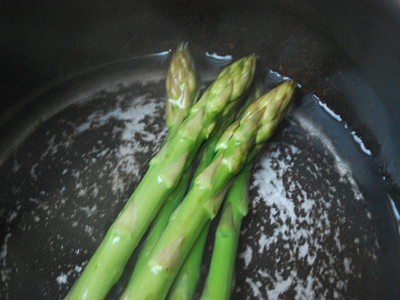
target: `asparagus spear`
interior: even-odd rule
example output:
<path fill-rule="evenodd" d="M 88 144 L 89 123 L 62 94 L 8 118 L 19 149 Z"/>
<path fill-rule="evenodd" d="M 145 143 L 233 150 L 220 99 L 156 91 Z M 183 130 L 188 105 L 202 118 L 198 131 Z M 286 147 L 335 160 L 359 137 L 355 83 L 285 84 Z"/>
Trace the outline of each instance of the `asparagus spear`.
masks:
<path fill-rule="evenodd" d="M 163 144 L 168 142 L 184 119 L 189 113 L 191 107 L 197 100 L 200 89 L 193 59 L 190 53 L 187 43 L 182 42 L 178 46 L 171 58 L 165 84 L 167 97 L 166 110 L 166 125 L 168 129 L 168 134 Z M 164 210 L 174 210 L 173 206 L 182 199 L 186 191 L 190 176 L 190 169 L 183 173 L 178 185 L 168 198 Z M 154 231 L 158 232 L 162 231 L 165 226 L 162 219 L 154 223 Z M 71 295 L 68 295 L 67 299 L 71 299 Z"/>
<path fill-rule="evenodd" d="M 172 56 L 166 80 L 166 90 L 167 94 L 166 111 L 166 125 L 169 130 L 165 143 L 175 134 L 179 126 L 189 113 L 191 107 L 197 100 L 199 90 L 198 77 L 195 70 L 195 64 L 189 51 L 187 43 L 182 42 Z M 168 197 L 155 218 L 153 222 L 143 247 L 141 250 L 136 263 L 135 271 L 137 271 L 143 263 L 150 252 L 153 246 L 164 229 L 168 221 L 169 217 L 179 204 L 185 195 L 189 183 L 192 168 L 188 168 L 183 174 L 177 186 Z"/>
<path fill-rule="evenodd" d="M 227 194 L 220 220 L 216 231 L 212 258 L 210 266 L 209 274 L 207 278 L 205 288 L 200 300 L 220 299 L 226 300 L 230 299 L 231 292 L 234 286 L 234 269 L 241 224 L 243 217 L 247 214 L 248 208 L 248 182 L 251 172 L 252 164 L 248 163 L 241 171 L 235 179 Z"/>
<path fill-rule="evenodd" d="M 130 280 L 130 282 L 134 279 L 142 266 L 146 260 L 158 239 L 167 225 L 169 219 L 174 210 L 178 207 L 184 196 L 189 178 L 190 168 L 185 173 L 182 177 L 176 189 L 170 195 L 167 199 L 157 215 L 149 231 L 148 236 L 140 253 L 136 262 L 135 268 Z M 241 101 L 237 101 L 225 107 L 222 113 L 223 118 L 217 121 L 217 127 L 210 135 L 210 136 L 200 149 L 199 154 L 200 159 L 194 175 L 194 177 L 203 171 L 211 162 L 215 154 L 215 147 L 225 129 L 235 120 L 238 105 Z M 179 277 L 185 280 L 176 280 L 174 290 L 180 292 L 170 294 L 171 298 L 177 297 L 176 295 L 184 293 L 187 298 L 191 298 L 190 293 L 194 291 L 191 285 L 198 280 L 199 276 L 193 266 L 198 266 L 198 271 L 200 274 L 200 265 L 196 262 L 201 261 L 201 257 L 204 249 L 204 244 L 200 242 L 196 244 L 198 248 L 194 250 L 195 255 L 190 255 L 190 259 L 187 260 L 190 267 L 190 272 L 183 271 L 187 274 Z M 181 284 L 185 285 L 189 284 L 186 291 L 184 292 L 185 287 L 177 286 Z M 252 96 L 246 101 L 246 107 L 252 99 Z"/>
<path fill-rule="evenodd" d="M 224 197 L 230 179 L 239 170 L 246 160 L 246 155 L 253 145 L 258 124 L 262 111 L 247 119 L 240 127 L 236 126 L 236 130 L 232 137 L 232 141 L 227 149 L 218 155 L 216 159 L 195 179 L 195 183 L 180 206 L 171 218 L 165 230 L 154 247 L 146 263 L 139 271 L 136 277 L 127 288 L 121 299 L 127 300 L 132 299 L 155 299 L 159 300 L 164 299 L 179 269 L 206 223 L 214 217 Z"/>
<path fill-rule="evenodd" d="M 166 79 L 166 90 L 167 94 L 166 111 L 166 125 L 168 129 L 168 135 L 165 141 L 166 142 L 175 134 L 179 126 L 188 115 L 193 104 L 196 102 L 200 92 L 199 84 L 194 62 L 189 50 L 186 42 L 181 42 L 178 46 L 171 59 Z M 151 250 L 152 246 L 165 227 L 169 217 L 182 200 L 186 192 L 190 177 L 191 167 L 183 173 L 177 186 L 170 194 L 154 220 L 150 234 L 149 234 L 138 258 L 136 265 L 140 266 L 142 261 Z"/>
<path fill-rule="evenodd" d="M 204 226 L 209 220 L 214 218 L 229 187 L 229 183 L 233 176 L 238 173 L 246 162 L 250 152 L 253 148 L 255 141 L 262 142 L 273 130 L 264 130 L 267 124 L 259 121 L 272 122 L 277 118 L 281 119 L 280 115 L 273 117 L 269 114 L 278 115 L 287 108 L 284 104 L 278 105 L 274 102 L 265 101 L 265 96 L 254 102 L 259 104 L 258 111 L 254 105 L 250 105 L 240 122 L 236 122 L 229 127 L 222 137 L 215 160 L 195 179 L 195 183 L 176 212 L 171 218 L 167 227 L 155 246 L 148 259 L 135 280 L 131 282 L 121 299 L 127 300 L 152 299 L 163 300 L 178 271 Z M 291 95 L 294 84 L 290 83 L 286 92 L 281 96 Z M 281 102 L 288 102 L 284 96 Z M 258 136 L 260 132 L 266 133 L 262 136 Z"/>
<path fill-rule="evenodd" d="M 207 237 L 209 224 L 206 225 L 185 261 L 172 285 L 171 290 L 168 296 L 168 300 L 182 300 L 186 299 L 188 300 L 192 299 L 198 282 L 200 278 L 201 264 L 205 243 Z M 223 131 L 233 120 L 234 114 L 231 114 L 224 118 L 222 124 L 215 130 L 202 148 L 199 165 L 196 169 L 194 176 L 195 177 L 201 173 L 212 161 L 215 154 L 214 149 Z M 140 271 L 135 266 L 135 273 Z M 147 252 L 147 256 L 151 255 Z"/>
<path fill-rule="evenodd" d="M 210 222 L 208 222 L 203 229 L 189 253 L 183 265 L 180 269 L 176 278 L 172 285 L 168 295 L 168 300 L 192 300 L 198 283 L 200 279 L 202 258 L 205 245 L 209 229 Z"/>
<path fill-rule="evenodd" d="M 119 278 L 127 261 L 156 214 L 169 194 L 177 185 L 183 173 L 189 166 L 194 156 L 201 144 L 212 131 L 216 121 L 220 115 L 225 105 L 237 100 L 250 84 L 254 75 L 256 59 L 253 55 L 241 59 L 226 67 L 207 91 L 191 109 L 188 116 L 180 126 L 173 137 L 165 144 L 157 155 L 150 161 L 149 168 L 145 175 L 108 231 L 104 239 L 89 262 L 67 299 L 88 299 L 92 300 L 103 299 L 111 288 Z"/>
<path fill-rule="evenodd" d="M 197 241 L 191 250 L 172 285 L 170 293 L 168 295 L 168 300 L 175 300 L 192 299 L 198 282 L 200 277 L 201 269 L 200 263 L 202 259 L 205 244 L 201 241 Z M 222 122 L 223 124 L 217 128 L 219 130 L 214 130 L 212 134 L 213 136 L 209 138 L 203 148 L 200 163 L 195 172 L 195 177 L 203 171 L 211 162 L 215 154 L 215 147 L 224 130 L 233 122 L 235 118 L 240 117 L 248 106 L 256 99 L 260 98 L 262 86 L 260 82 L 257 82 L 245 103 L 235 115 L 232 111 L 238 109 L 233 107 L 229 108 L 226 108 L 223 113 L 224 117 Z M 203 239 L 208 234 L 208 224 L 201 234 L 199 240 Z"/>
<path fill-rule="evenodd" d="M 208 233 L 210 222 L 208 222 L 201 233 L 199 237 L 193 246 L 179 271 L 170 289 L 168 296 L 168 300 L 192 300 L 200 277 L 201 269 L 201 264 L 206 240 Z M 221 134 L 223 126 L 213 131 L 213 136 L 209 138 L 206 145 L 202 149 L 200 162 L 198 167 L 196 169 L 194 177 L 200 174 L 211 162 L 215 154 L 215 147 Z M 223 119 L 228 122 L 224 122 L 228 124 L 230 120 Z M 135 272 L 139 272 L 136 266 L 135 268 Z M 191 184 L 195 184 L 193 180 Z M 147 257 L 151 254 L 147 253 Z"/>
<path fill-rule="evenodd" d="M 135 264 L 134 272 L 131 277 L 132 281 L 135 275 L 141 267 L 145 262 L 155 244 L 167 225 L 170 216 L 178 206 L 181 202 L 185 195 L 190 181 L 191 170 L 189 169 L 183 173 L 181 178 L 176 188 L 172 191 L 159 211 L 152 224 L 149 232 Z"/>
<path fill-rule="evenodd" d="M 173 55 L 170 62 L 165 84 L 166 86 L 167 97 L 166 108 L 166 125 L 169 131 L 168 132 L 167 140 L 174 136 L 178 128 L 189 113 L 191 107 L 196 102 L 200 92 L 200 87 L 193 58 L 190 53 L 187 43 L 182 42 L 179 45 Z"/>
<path fill-rule="evenodd" d="M 252 167 L 254 160 L 251 160 L 241 171 L 233 182 L 226 199 L 219 224 L 215 235 L 214 248 L 208 277 L 207 278 L 205 288 L 200 300 L 229 300 L 234 284 L 234 268 L 242 219 L 247 214 L 248 206 L 248 183 Z M 258 139 L 256 142 L 255 151 L 259 150 L 263 142 L 270 138 L 284 116 L 294 91 L 294 82 L 287 82 L 282 84 L 268 93 L 253 104 L 245 111 L 245 115 L 250 115 L 256 112 L 256 107 L 257 103 L 269 103 L 261 121 L 262 125 L 257 135 Z M 281 111 L 277 115 L 275 111 Z"/>
<path fill-rule="evenodd" d="M 134 280 L 135 277 L 151 252 L 155 244 L 167 225 L 169 218 L 181 202 L 185 195 L 189 181 L 191 168 L 189 168 L 183 175 L 177 187 L 172 191 L 156 216 L 150 229 L 144 245 L 139 254 L 136 263 L 134 271 L 131 277 L 130 281 Z M 221 126 L 217 126 L 216 130 L 213 131 L 205 144 L 203 144 L 199 153 L 200 160 L 195 172 L 195 176 L 205 169 L 212 160 L 215 154 L 214 149 L 222 133 L 222 129 L 227 127 L 231 122 L 232 119 L 229 114 L 229 117 L 223 119 Z M 200 248 L 197 253 L 201 252 Z"/>

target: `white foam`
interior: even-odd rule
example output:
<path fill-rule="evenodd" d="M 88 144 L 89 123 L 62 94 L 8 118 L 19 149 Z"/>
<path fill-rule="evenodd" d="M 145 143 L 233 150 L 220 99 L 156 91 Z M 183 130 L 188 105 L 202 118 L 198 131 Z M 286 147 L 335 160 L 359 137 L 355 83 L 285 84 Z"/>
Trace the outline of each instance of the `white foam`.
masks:
<path fill-rule="evenodd" d="M 332 207 L 330 202 L 334 201 L 337 212 L 344 210 L 343 199 L 335 197 L 335 189 L 330 189 L 322 194 L 318 193 L 314 194 L 308 193 L 308 189 L 302 186 L 300 181 L 283 180 L 294 165 L 294 153 L 298 153 L 302 150 L 292 145 L 282 152 L 278 146 L 270 148 L 268 152 L 261 157 L 259 169 L 254 173 L 253 186 L 257 188 L 258 194 L 252 201 L 252 207 L 256 213 L 260 206 L 269 208 L 269 216 L 265 217 L 267 228 L 269 221 L 268 235 L 257 225 L 260 230 L 255 248 L 251 252 L 247 249 L 239 255 L 245 262 L 246 267 L 250 266 L 255 253 L 263 255 L 273 254 L 280 259 L 282 246 L 289 258 L 284 258 L 289 262 L 301 261 L 312 269 L 316 268 L 321 269 L 321 273 L 310 272 L 306 280 L 299 278 L 295 264 L 290 266 L 284 264 L 275 269 L 258 270 L 257 275 L 250 275 L 246 281 L 253 293 L 252 297 L 258 298 L 266 293 L 268 299 L 280 299 L 289 288 L 295 291 L 294 299 L 314 299 L 316 295 L 316 289 L 323 287 L 323 280 L 329 280 L 338 283 L 333 293 L 341 296 L 347 288 L 345 281 L 338 277 L 338 272 L 334 266 L 338 259 L 335 253 L 343 253 L 347 246 L 341 241 L 341 232 L 336 222 L 342 223 L 346 221 L 337 213 L 334 224 L 328 213 Z M 347 163 L 341 159 L 330 141 L 307 120 L 301 119 L 302 126 L 313 136 L 322 141 L 334 159 L 334 167 L 342 177 L 343 181 L 349 184 L 357 201 L 363 201 L 364 197 L 354 179 Z M 309 180 L 326 181 L 328 186 L 332 185 L 328 178 L 322 177 L 318 166 L 310 157 L 307 174 L 316 173 Z M 353 274 L 352 259 L 348 257 L 341 257 L 345 274 Z M 264 289 L 256 277 L 260 275 L 267 278 L 268 284 Z M 318 259 L 318 253 L 323 250 L 329 265 L 323 266 L 326 262 Z M 324 247 L 326 240 L 332 240 L 334 244 L 332 249 Z M 374 249 L 370 249 L 371 257 L 374 257 Z M 364 212 L 368 218 L 368 211 Z M 322 294 L 319 290 L 318 297 Z"/>
<path fill-rule="evenodd" d="M 253 296 L 260 300 L 264 300 L 264 296 L 263 298 L 260 289 L 262 287 L 262 283 L 259 281 L 254 282 L 251 278 L 246 278 L 246 283 L 248 283 L 252 290 Z"/>
<path fill-rule="evenodd" d="M 6 257 L 7 259 L 8 249 L 8 240 L 10 239 L 11 235 L 11 233 L 7 233 L 4 238 L 4 241 L 1 249 L 0 256 L 0 267 L 1 265 L 0 276 L 1 280 L 3 283 L 7 283 L 5 282 L 11 278 L 9 276 L 11 272 L 11 268 L 6 268 L 7 264 Z"/>
<path fill-rule="evenodd" d="M 247 244 L 246 248 L 247 249 L 238 256 L 243 259 L 245 264 L 245 268 L 247 268 L 252 259 L 253 251 L 253 249 L 248 245 Z"/>
<path fill-rule="evenodd" d="M 68 280 L 68 275 L 63 273 L 64 274 L 59 275 L 56 279 L 56 280 L 59 285 L 66 284 Z"/>

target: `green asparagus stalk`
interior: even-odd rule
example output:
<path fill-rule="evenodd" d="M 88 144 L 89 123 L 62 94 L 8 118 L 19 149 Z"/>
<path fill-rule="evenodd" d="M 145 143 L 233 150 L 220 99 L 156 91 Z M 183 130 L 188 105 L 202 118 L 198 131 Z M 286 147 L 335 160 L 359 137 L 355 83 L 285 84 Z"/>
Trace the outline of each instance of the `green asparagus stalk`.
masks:
<path fill-rule="evenodd" d="M 205 241 L 207 237 L 210 223 L 208 223 L 203 229 L 202 233 L 193 246 L 179 271 L 175 280 L 174 280 L 167 298 L 169 300 L 192 300 L 194 293 L 200 278 L 201 270 L 201 264 L 205 245 Z M 214 130 L 212 135 L 202 149 L 200 162 L 195 172 L 194 177 L 200 174 L 212 161 L 215 155 L 215 147 L 223 131 L 222 128 L 227 128 L 223 126 L 218 128 L 218 130 Z M 232 118 L 223 118 L 225 125 L 230 124 Z M 147 252 L 147 256 L 151 255 Z M 192 180 L 192 185 L 195 183 Z M 134 271 L 137 271 L 136 266 Z"/>
<path fill-rule="evenodd" d="M 136 262 L 134 271 L 131 277 L 131 282 L 135 277 L 151 252 L 155 244 L 167 225 L 169 218 L 181 202 L 185 195 L 189 181 L 191 168 L 189 168 L 183 175 L 177 187 L 170 194 L 158 213 L 152 224 L 145 242 Z M 223 119 L 222 118 L 221 126 L 217 126 L 205 143 L 203 144 L 199 153 L 200 160 L 195 172 L 195 176 L 205 169 L 212 160 L 215 154 L 214 149 L 222 133 L 222 128 L 226 128 L 231 122 L 233 118 L 230 115 Z M 196 253 L 200 253 L 199 249 Z"/>
<path fill-rule="evenodd" d="M 168 296 L 168 300 L 175 300 L 192 299 L 201 273 L 201 267 L 200 263 L 202 259 L 205 244 L 201 242 L 197 241 L 191 250 L 172 285 L 171 290 Z M 260 82 L 257 82 L 243 106 L 238 110 L 237 107 L 227 107 L 223 113 L 222 125 L 212 132 L 212 136 L 207 141 L 202 150 L 202 153 L 199 165 L 196 170 L 194 177 L 198 175 L 211 163 L 213 158 L 215 155 L 215 147 L 225 129 L 233 122 L 235 118 L 240 117 L 250 104 L 260 97 L 261 95 L 262 86 Z M 207 235 L 204 231 L 208 232 L 208 226 L 205 227 L 199 239 L 204 238 L 203 235 Z M 232 111 L 236 111 L 239 110 L 236 114 Z"/>
<path fill-rule="evenodd" d="M 252 163 L 248 163 L 241 171 L 235 179 L 227 194 L 220 220 L 216 231 L 213 252 L 210 267 L 209 274 L 207 278 L 205 288 L 200 300 L 208 300 L 212 299 L 229 300 L 234 286 L 234 269 L 240 232 L 241 223 L 244 216 L 247 215 L 248 207 L 248 181 L 251 173 Z"/>
<path fill-rule="evenodd" d="M 195 154 L 202 143 L 212 131 L 225 105 L 237 100 L 248 88 L 254 75 L 256 59 L 253 55 L 241 59 L 226 67 L 207 91 L 191 109 L 188 116 L 181 124 L 173 137 L 165 144 L 157 155 L 150 161 L 149 168 L 145 175 L 108 231 L 104 239 L 89 262 L 81 276 L 66 299 L 88 299 L 92 300 L 103 299 L 119 278 L 129 258 L 165 200 L 178 183 L 183 173 L 188 169 Z"/>
<path fill-rule="evenodd" d="M 166 143 L 175 134 L 177 129 L 189 113 L 192 106 L 197 100 L 199 93 L 199 85 L 194 62 L 190 53 L 187 43 L 182 42 L 177 48 L 171 59 L 167 76 L 166 81 L 167 102 L 166 103 L 166 125 L 168 129 L 168 134 L 165 140 Z M 152 224 L 143 247 L 138 256 L 136 263 L 135 271 L 137 271 L 143 263 L 160 235 L 163 231 L 168 221 L 169 217 L 180 203 L 186 192 L 189 183 L 192 168 L 188 168 L 183 174 L 177 186 L 168 197 L 155 218 Z M 132 278 L 135 278 L 133 273 Z"/>
<path fill-rule="evenodd" d="M 127 300 L 132 299 L 155 299 L 159 300 L 164 299 L 179 269 L 206 223 L 214 217 L 229 185 L 228 184 L 233 175 L 238 172 L 246 160 L 246 155 L 254 144 L 256 131 L 261 114 L 257 114 L 249 118 L 236 129 L 228 148 L 219 155 L 201 174 L 196 177 L 196 182 L 190 190 L 179 208 L 171 217 L 167 227 L 154 247 L 145 265 L 140 269 L 139 273 L 126 290 L 121 299 Z"/>
<path fill-rule="evenodd" d="M 181 202 L 185 195 L 190 181 L 190 177 L 191 173 L 189 169 L 183 173 L 182 177 L 177 186 L 171 193 L 168 197 L 155 218 L 152 224 L 149 232 L 135 264 L 135 268 L 131 280 L 135 277 L 135 275 L 141 267 L 145 262 L 147 258 L 162 232 L 163 232 L 166 226 L 171 215 Z"/>
<path fill-rule="evenodd" d="M 163 144 L 168 142 L 184 119 L 189 113 L 191 107 L 197 100 L 199 93 L 200 87 L 193 60 L 189 50 L 187 43 L 182 42 L 177 48 L 171 58 L 166 79 L 166 92 L 167 96 L 166 109 L 166 125 L 168 129 L 168 134 Z M 164 206 L 163 204 L 163 210 L 172 212 L 179 203 L 186 192 L 190 177 L 190 170 L 186 170 L 183 174 L 175 190 L 169 196 Z M 154 235 L 148 238 L 150 246 L 155 241 L 155 237 L 164 229 L 166 220 L 159 218 L 154 222 L 153 227 Z M 142 252 L 150 251 L 147 246 Z M 66 299 L 70 299 L 70 295 Z"/>
<path fill-rule="evenodd" d="M 195 178 L 195 183 L 188 193 L 178 210 L 172 216 L 165 230 L 154 247 L 145 265 L 141 268 L 137 277 L 128 287 L 122 296 L 123 300 L 164 299 L 174 279 L 205 224 L 215 217 L 227 191 L 231 180 L 247 162 L 248 155 L 254 147 L 255 141 L 264 141 L 272 131 L 263 130 L 266 124 L 259 121 L 272 121 L 281 116 L 270 116 L 270 114 L 279 115 L 282 111 L 286 111 L 286 105 L 277 105 L 274 97 L 271 101 L 264 101 L 265 97 L 262 97 L 254 103 L 259 103 L 258 112 L 253 105 L 249 106 L 241 120 L 231 125 L 226 131 L 221 139 L 215 159 L 206 169 Z M 286 96 L 293 94 L 294 84 L 290 83 L 282 85 L 287 87 L 286 93 L 281 93 L 284 99 L 278 99 L 284 103 L 288 103 Z M 259 136 L 259 129 L 265 132 L 264 136 Z"/>
<path fill-rule="evenodd" d="M 178 46 L 171 59 L 166 79 L 166 91 L 167 95 L 166 110 L 166 125 L 168 129 L 168 134 L 165 140 L 166 143 L 175 134 L 177 129 L 189 113 L 192 106 L 197 100 L 200 90 L 199 84 L 194 62 L 189 50 L 187 42 L 181 42 Z M 153 223 L 144 245 L 136 262 L 136 266 L 140 266 L 145 258 L 151 250 L 158 237 L 164 229 L 168 221 L 169 217 L 179 204 L 185 195 L 189 183 L 191 172 L 191 167 L 183 173 L 183 174 L 177 186 L 168 197 L 156 217 Z"/>
<path fill-rule="evenodd" d="M 200 92 L 200 86 L 194 62 L 189 50 L 187 43 L 182 42 L 177 48 L 172 57 L 170 62 L 165 84 L 166 86 L 167 97 L 166 108 L 166 125 L 168 129 L 167 141 L 175 134 L 180 125 L 189 113 L 191 107 L 196 102 Z"/>
<path fill-rule="evenodd" d="M 206 237 L 207 237 L 209 224 L 208 223 L 203 230 L 200 236 L 189 253 L 185 261 L 171 287 L 171 291 L 168 295 L 168 300 L 182 300 L 186 299 L 188 300 L 192 299 L 198 282 L 200 278 L 201 268 L 201 263 L 204 250 Z M 204 144 L 200 153 L 200 160 L 195 172 L 194 177 L 198 175 L 211 163 L 215 153 L 215 147 L 224 129 L 226 129 L 233 121 L 235 114 L 227 114 L 222 121 L 220 126 L 215 130 L 205 144 Z M 234 110 L 231 106 L 230 110 Z M 136 267 L 134 271 L 138 271 Z M 147 256 L 151 254 L 148 252 Z"/>
<path fill-rule="evenodd" d="M 168 295 L 168 300 L 192 300 L 198 283 L 200 279 L 202 258 L 209 229 L 210 223 L 208 222 L 203 229 L 189 253 L 183 265 L 180 269 L 177 276 L 174 281 L 171 287 L 170 291 Z"/>
<path fill-rule="evenodd" d="M 189 176 L 184 176 L 191 172 L 189 168 L 181 179 L 177 187 L 170 195 L 167 199 L 157 215 L 149 231 L 148 236 L 140 253 L 137 260 L 134 271 L 131 277 L 130 281 L 134 280 L 141 267 L 145 262 L 159 237 L 167 225 L 169 219 L 174 210 L 176 209 L 184 197 Z M 215 154 L 215 147 L 223 132 L 234 120 L 236 116 L 240 101 L 236 101 L 231 105 L 225 107 L 222 113 L 223 118 L 218 121 L 218 125 L 216 129 L 214 129 L 210 136 L 200 149 L 199 154 L 200 159 L 194 175 L 195 177 L 204 170 L 211 162 Z M 199 258 L 194 255 L 191 255 L 191 259 L 187 260 L 192 269 L 186 274 L 195 278 L 189 278 L 185 281 L 181 280 L 175 281 L 177 286 L 181 283 L 185 284 L 188 282 L 192 283 L 196 281 L 197 276 L 193 266 L 197 266 L 196 262 Z M 193 251 L 198 255 L 202 255 L 204 249 L 197 249 Z M 181 290 L 184 288 L 176 286 L 175 290 Z M 201 247 L 202 243 L 199 242 L 197 247 Z M 186 296 L 189 297 L 189 292 L 185 292 Z M 251 100 L 249 99 L 246 103 L 247 103 Z"/>
<path fill-rule="evenodd" d="M 213 253 L 208 277 L 207 278 L 205 288 L 200 300 L 229 300 L 234 286 L 234 269 L 242 219 L 247 214 L 248 208 L 248 183 L 254 159 L 251 159 L 234 180 L 227 195 L 215 237 Z M 257 135 L 258 139 L 254 150 L 250 158 L 254 157 L 255 151 L 259 151 L 261 146 L 266 140 L 270 138 L 285 114 L 294 91 L 294 82 L 286 82 L 271 91 L 261 98 L 245 111 L 245 116 L 256 112 L 256 103 L 269 103 L 261 121 L 262 124 Z M 277 110 L 281 113 L 276 114 Z"/>

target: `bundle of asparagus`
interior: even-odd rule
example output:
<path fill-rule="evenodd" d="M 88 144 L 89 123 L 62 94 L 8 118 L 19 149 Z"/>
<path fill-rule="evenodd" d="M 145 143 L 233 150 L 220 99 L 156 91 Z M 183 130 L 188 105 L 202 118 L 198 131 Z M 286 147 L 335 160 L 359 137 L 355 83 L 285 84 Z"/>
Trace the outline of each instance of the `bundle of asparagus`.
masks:
<path fill-rule="evenodd" d="M 199 85 L 193 61 L 186 44 L 182 43 L 172 57 L 166 81 L 168 100 L 166 106 L 166 123 L 169 130 L 164 144 L 160 151 L 150 162 L 148 171 L 107 233 L 104 239 L 66 299 L 103 299 L 118 280 L 128 260 L 150 225 L 150 231 L 138 259 L 130 281 L 121 299 L 192 299 L 200 274 L 201 259 L 210 223 L 216 216 L 225 198 L 222 215 L 217 231 L 210 271 L 202 299 L 229 299 L 233 284 L 233 269 L 239 236 L 241 220 L 247 212 L 247 187 L 253 161 L 265 142 L 273 134 L 286 112 L 295 87 L 294 81 L 287 81 L 260 98 L 260 89 L 254 89 L 247 101 L 243 101 L 250 90 L 255 72 L 256 59 L 254 55 L 239 59 L 224 69 L 196 103 Z M 191 179 L 194 161 L 200 161 Z M 213 286 L 214 278 L 218 278 L 218 287 Z"/>

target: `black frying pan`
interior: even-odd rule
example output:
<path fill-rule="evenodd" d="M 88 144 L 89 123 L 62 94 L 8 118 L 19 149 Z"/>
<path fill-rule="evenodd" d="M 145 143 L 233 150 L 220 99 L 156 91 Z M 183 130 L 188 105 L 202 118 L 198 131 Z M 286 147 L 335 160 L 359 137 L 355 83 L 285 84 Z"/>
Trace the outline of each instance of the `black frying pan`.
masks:
<path fill-rule="evenodd" d="M 114 218 L 141 178 L 149 160 L 159 147 L 164 135 L 164 79 L 170 50 L 181 40 L 189 41 L 205 85 L 211 81 L 222 67 L 233 59 L 252 53 L 260 56 L 259 74 L 267 90 L 288 76 L 300 83 L 294 107 L 254 168 L 250 213 L 244 222 L 237 269 L 237 285 L 233 299 L 399 299 L 400 257 L 399 220 L 397 211 L 399 179 L 399 151 L 397 135 L 399 124 L 398 80 L 399 58 L 397 8 L 369 2 L 302 3 L 282 2 L 206 2 L 130 3 L 98 1 L 94 4 L 4 3 L 2 9 L 4 28 L 1 52 L 4 62 L 3 114 L 0 124 L 1 244 L 0 263 L 1 299 L 62 299 L 77 278 Z M 110 300 L 119 295 L 129 277 L 129 269 L 110 294 Z M 54 77 L 61 78 L 48 84 Z"/>

